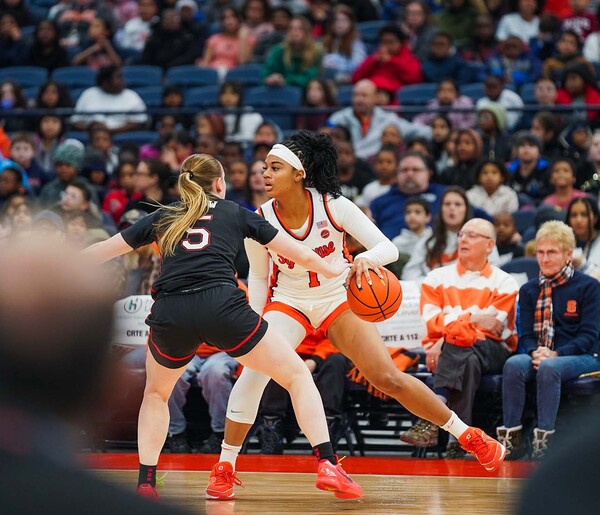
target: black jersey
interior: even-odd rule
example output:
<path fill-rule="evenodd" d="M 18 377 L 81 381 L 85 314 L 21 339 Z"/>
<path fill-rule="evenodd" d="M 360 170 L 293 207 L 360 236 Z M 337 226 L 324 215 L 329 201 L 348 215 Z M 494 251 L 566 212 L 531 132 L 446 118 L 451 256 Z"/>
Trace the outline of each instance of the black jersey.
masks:
<path fill-rule="evenodd" d="M 234 262 L 244 238 L 249 237 L 264 245 L 269 243 L 279 231 L 257 214 L 229 201 L 211 197 L 209 210 L 206 215 L 200 218 L 187 232 L 175 248 L 174 255 L 162 259 L 159 275 L 152 287 L 153 298 L 160 293 L 176 293 L 205 287 L 219 283 L 230 283 L 237 286 Z M 121 233 L 127 244 L 134 248 L 149 244 L 157 240 L 155 225 L 167 211 L 162 209 L 138 221 Z"/>

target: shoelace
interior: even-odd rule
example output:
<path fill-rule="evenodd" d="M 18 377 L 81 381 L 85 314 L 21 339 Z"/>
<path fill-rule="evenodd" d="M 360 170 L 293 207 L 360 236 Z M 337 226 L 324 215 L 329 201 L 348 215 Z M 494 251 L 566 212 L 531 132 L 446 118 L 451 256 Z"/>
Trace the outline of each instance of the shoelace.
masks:
<path fill-rule="evenodd" d="M 513 449 L 513 445 L 511 441 L 507 433 L 507 435 L 498 435 L 498 439 L 497 437 L 498 442 L 505 446 L 507 452 L 509 452 Z"/>
<path fill-rule="evenodd" d="M 478 456 L 485 454 L 488 450 L 488 446 L 480 436 L 474 436 L 469 443 L 470 451 Z"/>
<path fill-rule="evenodd" d="M 223 479 L 229 483 L 230 484 L 240 486 L 243 488 L 245 488 L 243 485 L 241 480 L 237 477 L 237 473 L 236 472 L 230 473 L 226 471 L 225 471 L 218 473 L 214 475 L 219 479 Z"/>

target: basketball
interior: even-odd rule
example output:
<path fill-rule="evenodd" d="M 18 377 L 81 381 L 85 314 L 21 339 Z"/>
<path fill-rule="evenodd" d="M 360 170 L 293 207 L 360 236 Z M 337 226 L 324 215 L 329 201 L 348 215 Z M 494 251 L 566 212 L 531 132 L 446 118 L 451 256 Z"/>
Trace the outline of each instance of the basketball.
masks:
<path fill-rule="evenodd" d="M 373 270 L 369 270 L 372 283 L 370 286 L 367 282 L 365 277 L 361 278 L 362 289 L 359 289 L 353 277 L 347 290 L 347 298 L 350 308 L 357 316 L 363 320 L 371 322 L 380 322 L 393 316 L 400 307 L 403 298 L 401 284 L 394 274 L 384 268 L 384 277 L 382 280 Z"/>

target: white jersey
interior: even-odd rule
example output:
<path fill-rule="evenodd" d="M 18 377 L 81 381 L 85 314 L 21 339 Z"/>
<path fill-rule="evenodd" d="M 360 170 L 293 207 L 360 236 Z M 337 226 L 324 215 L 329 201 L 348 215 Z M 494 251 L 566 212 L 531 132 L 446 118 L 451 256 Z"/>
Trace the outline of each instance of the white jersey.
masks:
<path fill-rule="evenodd" d="M 351 263 L 352 259 L 346 248 L 346 234 L 342 226 L 340 226 L 331 212 L 338 199 L 322 196 L 315 190 L 311 188 L 306 190 L 309 200 L 309 217 L 301 228 L 295 230 L 288 228 L 277 209 L 275 201 L 271 200 L 261 206 L 259 213 L 277 229 L 288 234 L 297 241 L 312 249 L 323 259 L 330 260 L 337 257 Z M 272 262 L 272 269 L 269 284 L 269 302 L 280 301 L 285 302 L 289 299 L 326 302 L 345 293 L 344 285 L 345 275 L 329 279 L 310 271 L 268 249 Z"/>
<path fill-rule="evenodd" d="M 341 258 L 349 261 L 352 260 L 345 246 L 346 232 L 369 250 L 356 257 L 366 257 L 378 265 L 384 265 L 397 259 L 398 255 L 397 249 L 354 203 L 343 197 L 333 198 L 321 195 L 313 188 L 306 189 L 309 200 L 309 215 L 305 223 L 301 228 L 293 230 L 287 227 L 277 210 L 273 199 L 261 206 L 259 213 L 279 230 L 288 234 L 300 243 L 312 249 L 325 259 Z M 250 304 L 258 313 L 262 313 L 266 302 L 278 301 L 288 303 L 295 301 L 312 304 L 330 302 L 341 297 L 345 298 L 344 276 L 328 279 L 307 270 L 272 252 L 267 253 L 264 247 L 256 245 L 247 246 L 248 256 L 250 264 L 249 287 Z M 269 257 L 272 264 L 268 292 L 266 287 L 269 267 L 261 253 Z"/>

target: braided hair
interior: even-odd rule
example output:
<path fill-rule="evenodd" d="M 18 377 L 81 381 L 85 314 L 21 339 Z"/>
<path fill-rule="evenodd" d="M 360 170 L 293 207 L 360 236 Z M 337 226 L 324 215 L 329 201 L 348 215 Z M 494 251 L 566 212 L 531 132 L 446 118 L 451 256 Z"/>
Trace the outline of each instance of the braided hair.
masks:
<path fill-rule="evenodd" d="M 329 135 L 305 130 L 301 130 L 280 142 L 293 152 L 300 160 L 306 172 L 305 186 L 314 188 L 322 195 L 327 194 L 334 198 L 341 196 L 341 190 L 337 174 L 337 152 Z"/>

